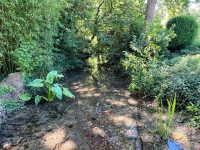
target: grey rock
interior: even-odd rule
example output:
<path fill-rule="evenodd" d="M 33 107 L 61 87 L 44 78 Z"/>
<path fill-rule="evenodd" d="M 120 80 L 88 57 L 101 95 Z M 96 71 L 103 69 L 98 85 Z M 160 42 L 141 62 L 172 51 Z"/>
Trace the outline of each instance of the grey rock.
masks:
<path fill-rule="evenodd" d="M 23 92 L 24 94 L 25 89 L 24 91 L 23 85 L 22 74 L 19 72 L 14 72 L 16 73 L 9 74 L 7 78 L 3 80 L 0 84 L 0 86 L 4 86 L 8 87 L 11 86 L 15 89 L 10 93 L 6 93 L 0 96 L 0 99 L 16 99 L 16 100 L 20 98 L 18 98 Z"/>

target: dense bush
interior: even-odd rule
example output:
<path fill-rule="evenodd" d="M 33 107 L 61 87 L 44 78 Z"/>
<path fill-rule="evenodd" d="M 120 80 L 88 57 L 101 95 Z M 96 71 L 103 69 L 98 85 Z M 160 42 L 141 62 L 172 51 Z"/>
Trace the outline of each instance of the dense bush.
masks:
<path fill-rule="evenodd" d="M 116 2 L 111 5 L 113 5 L 111 11 L 108 11 L 106 7 L 104 11 L 105 16 L 101 17 L 102 19 L 99 24 L 97 38 L 97 42 L 96 46 L 97 52 L 99 52 L 107 57 L 109 66 L 110 65 L 112 65 L 112 68 L 119 71 L 121 69 L 120 60 L 124 57 L 123 52 L 124 50 L 129 51 L 131 51 L 130 44 L 131 39 L 132 41 L 133 35 L 139 36 L 142 30 L 145 11 L 145 4 L 143 1 L 135 0 L 133 5 L 132 1 L 123 1 L 117 0 Z"/>
<path fill-rule="evenodd" d="M 22 43 L 21 43 L 20 47 L 13 51 L 11 53 L 14 59 L 14 61 L 17 65 L 17 70 L 26 73 L 27 78 L 28 77 L 42 77 L 46 75 L 51 69 L 52 71 L 53 65 L 52 56 L 52 52 L 41 48 L 41 46 L 39 46 L 39 43 L 33 42 L 24 42 Z"/>
<path fill-rule="evenodd" d="M 75 69 L 82 68 L 84 64 L 84 60 L 88 52 L 86 47 L 89 42 L 89 38 L 88 34 L 92 34 L 88 31 L 87 25 L 91 16 L 92 15 L 88 14 L 92 10 L 88 10 L 88 9 L 87 5 L 91 5 L 91 2 L 79 0 L 75 0 L 77 1 L 68 1 L 67 4 L 61 12 L 60 10 L 60 15 L 58 27 L 58 32 L 56 36 L 54 38 L 54 47 L 53 52 L 55 57 L 54 58 L 54 66 L 56 70 L 60 70 L 63 71 L 71 69 Z"/>
<path fill-rule="evenodd" d="M 198 30 L 198 24 L 196 20 L 191 16 L 179 16 L 171 19 L 167 22 L 167 28 L 169 28 L 173 27 L 174 31 L 176 35 L 176 37 L 172 39 L 172 40 L 169 45 L 169 49 L 172 51 L 178 50 L 186 46 L 191 44 L 195 38 Z"/>
<path fill-rule="evenodd" d="M 86 44 L 86 40 L 79 40 L 75 35 L 72 29 L 70 29 L 62 25 L 65 23 L 61 22 L 62 23 L 59 27 L 59 32 L 57 36 L 55 37 L 55 41 L 54 46 L 55 46 L 53 51 L 54 55 L 54 63 L 55 61 L 54 67 L 58 70 L 64 71 L 65 70 L 81 68 L 83 67 L 83 63 L 84 53 L 83 51 Z"/>
<path fill-rule="evenodd" d="M 124 72 L 131 76 L 132 80 L 130 85 L 130 89 L 133 93 L 138 94 L 144 95 L 147 97 L 153 97 L 158 94 L 157 90 L 154 94 L 153 92 L 153 88 L 154 89 L 156 83 L 161 80 L 156 79 L 156 77 L 160 78 L 159 76 L 160 72 L 157 72 L 158 64 L 158 60 L 161 59 L 166 51 L 166 46 L 167 48 L 169 42 L 174 35 L 173 32 L 174 31 L 162 29 L 159 25 L 152 30 L 152 28 L 147 28 L 146 30 L 146 34 L 142 33 L 139 39 L 135 36 L 132 41 L 130 45 L 131 49 L 132 47 L 133 52 L 131 53 L 126 52 L 125 54 L 126 58 L 122 60 L 122 64 L 126 70 Z"/>
<path fill-rule="evenodd" d="M 135 51 L 131 53 L 126 53 L 126 58 L 122 62 L 123 66 L 127 69 L 127 73 L 131 75 L 132 80 L 130 86 L 131 91 L 136 94 L 140 94 L 146 97 L 154 98 L 159 99 L 166 99 L 174 95 L 174 93 L 177 93 L 177 102 L 179 107 L 185 107 L 191 102 L 197 103 L 200 92 L 199 88 L 200 82 L 199 73 L 200 75 L 200 55 L 194 55 L 182 56 L 166 61 L 161 62 L 159 58 L 162 56 L 160 52 L 162 48 L 152 39 L 157 39 L 159 44 L 159 38 L 162 42 L 163 38 L 160 36 L 160 30 L 154 35 L 155 31 L 150 32 L 146 35 L 143 34 L 143 38 L 138 39 L 134 39 L 131 43 L 131 48 Z M 172 35 L 172 33 L 168 31 L 163 33 L 166 39 L 161 43 L 167 47 L 166 43 L 170 41 L 170 36 L 166 35 Z"/>
<path fill-rule="evenodd" d="M 17 68 L 22 70 L 19 71 L 24 71 L 32 66 L 27 66 L 30 60 L 29 56 L 37 53 L 40 54 L 44 53 L 49 54 L 52 52 L 53 42 L 53 37 L 57 32 L 57 25 L 59 17 L 59 13 L 63 6 L 63 1 L 53 0 L 49 3 L 48 1 L 33 0 L 29 0 L 23 1 L 25 0 L 10 1 L 4 0 L 6 1 L 1 1 L 0 18 L 0 54 L 1 70 L 4 75 L 15 72 Z M 37 43 L 35 48 L 27 46 L 27 42 L 33 43 Z M 41 66 L 48 61 L 45 57 L 40 60 Z M 19 55 L 23 56 L 20 61 L 14 59 L 21 56 Z M 26 57 L 25 54 L 30 51 L 31 49 L 31 54 Z M 17 51 L 15 57 L 11 52 Z M 23 60 L 26 64 L 21 65 Z M 39 63 L 38 61 L 34 63 Z M 21 52 L 18 51 L 22 50 Z"/>
<path fill-rule="evenodd" d="M 184 113 L 188 113 L 187 116 L 190 116 L 189 124 L 195 126 L 199 128 L 200 126 L 200 119 L 199 115 L 200 115 L 199 109 L 200 103 L 199 96 L 200 98 L 200 76 L 199 78 L 200 70 L 200 55 L 192 55 L 180 56 L 162 63 L 159 63 L 155 61 L 149 61 L 148 57 L 141 57 L 141 55 L 137 55 L 126 53 L 126 59 L 122 61 L 123 64 L 126 68 L 131 76 L 132 80 L 129 87 L 131 92 L 134 94 L 138 94 L 144 98 L 149 98 L 154 99 L 158 101 L 163 101 L 167 104 L 166 100 L 173 96 L 175 92 L 177 96 L 177 109 L 181 109 L 184 110 Z M 145 53 L 140 53 L 143 54 Z M 145 56 L 147 55 L 142 55 Z"/>
<path fill-rule="evenodd" d="M 158 85 L 156 85 L 156 90 L 159 91 L 159 97 L 162 98 L 167 97 L 173 93 L 177 93 L 177 104 L 179 109 L 182 109 L 186 107 L 185 112 L 187 109 L 187 116 L 189 116 L 190 120 L 189 124 L 197 127 L 200 128 L 200 113 L 199 109 L 200 103 L 199 96 L 200 98 L 200 76 L 199 78 L 200 70 L 200 56 L 199 54 L 197 55 L 189 55 L 176 58 L 173 59 L 169 61 L 169 65 L 161 67 L 158 71 L 164 76 L 161 79 L 162 82 Z"/>
<path fill-rule="evenodd" d="M 148 97 L 164 100 L 170 97 L 175 93 L 177 94 L 177 104 L 179 108 L 184 108 L 192 102 L 196 104 L 199 103 L 200 89 L 200 80 L 199 76 L 200 72 L 200 55 L 183 56 L 181 57 L 175 58 L 169 61 L 164 65 L 159 65 L 155 63 L 148 63 L 148 68 L 147 65 L 141 62 L 141 58 L 139 59 L 134 56 L 129 54 L 126 63 L 129 67 L 132 67 L 132 81 L 130 85 L 130 90 L 134 93 L 139 93 Z"/>
<path fill-rule="evenodd" d="M 160 94 L 165 97 L 173 92 L 177 92 L 178 101 L 179 105 L 180 105 L 184 107 L 189 104 L 189 102 L 195 103 L 199 101 L 200 91 L 199 89 L 200 81 L 199 75 L 200 71 L 200 66 L 199 68 L 200 62 L 200 55 L 191 55 L 186 56 L 175 58 L 169 61 L 170 62 L 168 66 L 164 66 L 159 69 L 159 73 L 160 72 L 166 76 L 162 79 L 162 83 L 160 86 L 161 91 Z"/>

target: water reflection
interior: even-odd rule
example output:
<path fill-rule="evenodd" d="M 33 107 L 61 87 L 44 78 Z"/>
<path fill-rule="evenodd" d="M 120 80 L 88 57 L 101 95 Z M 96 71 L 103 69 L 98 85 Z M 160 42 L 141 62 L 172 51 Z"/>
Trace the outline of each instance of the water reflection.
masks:
<path fill-rule="evenodd" d="M 103 61 L 103 57 L 99 56 L 100 57 L 92 57 L 88 59 L 87 64 L 88 67 L 86 69 L 87 72 L 89 72 L 90 76 L 88 76 L 86 80 L 87 84 L 91 85 L 89 86 L 94 86 L 99 88 L 106 89 L 107 85 L 106 87 L 106 80 L 107 78 L 105 73 L 106 71 L 104 67 L 102 67 L 102 63 L 104 63 Z"/>

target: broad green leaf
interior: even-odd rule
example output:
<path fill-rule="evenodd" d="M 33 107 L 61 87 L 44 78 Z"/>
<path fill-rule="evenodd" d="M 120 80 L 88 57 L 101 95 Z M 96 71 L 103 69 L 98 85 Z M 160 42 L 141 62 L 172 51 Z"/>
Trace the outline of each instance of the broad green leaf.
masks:
<path fill-rule="evenodd" d="M 50 88 L 51 91 L 56 94 L 56 95 L 61 101 L 62 97 L 62 90 L 60 86 L 58 85 L 60 84 L 53 84 L 53 87 Z"/>
<path fill-rule="evenodd" d="M 65 77 L 61 74 L 57 74 L 57 77 L 60 78 Z"/>
<path fill-rule="evenodd" d="M 38 87 L 43 87 L 44 86 L 43 81 L 42 79 L 36 79 L 34 80 L 27 85 L 27 86 Z"/>
<path fill-rule="evenodd" d="M 20 94 L 19 98 L 24 101 L 27 101 L 31 99 L 31 97 L 27 94 L 29 93 L 26 93 L 21 95 Z"/>
<path fill-rule="evenodd" d="M 56 77 L 57 73 L 58 72 L 54 70 L 50 72 L 47 74 L 47 76 L 45 82 L 50 83 L 48 84 L 53 84 L 54 78 Z"/>
<path fill-rule="evenodd" d="M 68 89 L 68 88 L 63 87 L 63 94 L 68 97 L 72 98 L 76 98 L 75 97 Z"/>
<path fill-rule="evenodd" d="M 40 101 L 41 99 L 41 96 L 37 95 L 35 98 L 35 103 L 37 106 Z"/>

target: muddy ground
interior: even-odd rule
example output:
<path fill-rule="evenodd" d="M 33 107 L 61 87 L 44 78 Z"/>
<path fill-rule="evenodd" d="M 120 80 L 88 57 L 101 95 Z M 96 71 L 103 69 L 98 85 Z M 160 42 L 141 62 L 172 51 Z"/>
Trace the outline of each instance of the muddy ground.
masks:
<path fill-rule="evenodd" d="M 69 88 L 76 98 L 74 99 L 65 98 L 61 101 L 57 100 L 51 103 L 46 103 L 36 106 L 32 104 L 27 104 L 21 109 L 5 115 L 7 115 L 7 122 L 2 125 L 0 140 L 2 147 L 13 150 L 71 150 L 75 149 L 80 150 L 140 150 L 167 150 L 166 142 L 153 132 L 155 129 L 155 120 L 157 115 L 155 110 L 156 106 L 153 102 L 142 100 L 130 95 L 125 79 L 121 78 L 109 70 L 99 70 L 90 70 L 67 73 L 62 81 L 63 85 Z M 200 131 L 196 129 L 184 126 L 184 123 L 177 122 L 178 115 L 177 113 L 173 126 L 172 137 L 182 144 L 185 150 L 189 149 L 196 150 L 200 147 Z"/>

